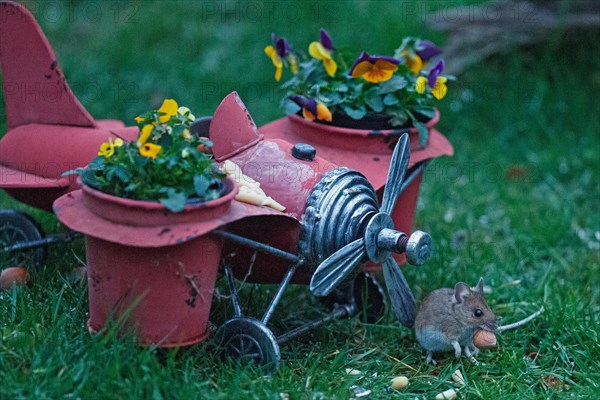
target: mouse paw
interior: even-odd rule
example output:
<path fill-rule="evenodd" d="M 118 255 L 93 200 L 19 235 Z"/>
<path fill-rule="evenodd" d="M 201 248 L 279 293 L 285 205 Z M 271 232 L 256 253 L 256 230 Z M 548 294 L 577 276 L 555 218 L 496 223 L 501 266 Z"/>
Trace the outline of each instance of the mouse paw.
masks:
<path fill-rule="evenodd" d="M 437 365 L 437 363 L 434 359 L 433 361 L 433 354 L 432 352 L 428 352 L 426 356 L 426 360 L 424 361 L 428 364 L 435 365 Z"/>
<path fill-rule="evenodd" d="M 455 356 L 456 358 L 460 358 L 462 351 L 460 345 L 457 341 L 454 341 L 451 343 L 455 350 Z"/>

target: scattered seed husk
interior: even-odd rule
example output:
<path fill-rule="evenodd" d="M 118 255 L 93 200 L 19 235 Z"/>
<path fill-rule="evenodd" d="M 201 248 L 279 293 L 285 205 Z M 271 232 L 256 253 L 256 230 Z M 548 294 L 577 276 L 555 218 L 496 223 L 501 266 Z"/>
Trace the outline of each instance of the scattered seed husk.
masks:
<path fill-rule="evenodd" d="M 371 390 L 367 389 L 357 386 L 354 385 L 349 388 L 354 392 L 354 396 L 358 398 L 369 396 L 372 392 Z"/>
<path fill-rule="evenodd" d="M 436 395 L 435 399 L 438 400 L 452 400 L 456 398 L 457 394 L 457 392 L 453 389 L 449 389 L 445 391 Z"/>
<path fill-rule="evenodd" d="M 393 378 L 391 382 L 391 384 L 392 388 L 396 390 L 400 390 L 404 388 L 409 385 L 408 384 L 409 382 L 407 377 L 405 376 L 398 376 L 394 378 Z"/>
<path fill-rule="evenodd" d="M 461 371 L 458 369 L 452 373 L 452 380 L 457 383 L 461 385 L 465 385 L 465 381 Z"/>
<path fill-rule="evenodd" d="M 350 368 L 346 368 L 345 370 L 346 374 L 351 375 L 360 375 L 363 373 L 359 370 Z"/>

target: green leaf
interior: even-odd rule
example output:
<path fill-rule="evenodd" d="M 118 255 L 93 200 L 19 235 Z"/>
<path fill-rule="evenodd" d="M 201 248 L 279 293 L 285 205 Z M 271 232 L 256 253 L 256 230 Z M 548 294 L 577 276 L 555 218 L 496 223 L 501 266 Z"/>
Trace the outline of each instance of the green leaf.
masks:
<path fill-rule="evenodd" d="M 105 164 L 105 157 L 103 156 L 97 156 L 89 162 L 88 167 L 88 169 L 95 170 L 100 170 L 104 168 Z"/>
<path fill-rule="evenodd" d="M 376 112 L 382 112 L 384 107 L 383 102 L 381 96 L 374 92 L 371 92 L 366 95 L 365 94 L 364 100 L 367 105 Z"/>
<path fill-rule="evenodd" d="M 383 99 L 383 103 L 388 106 L 391 106 L 399 104 L 399 100 L 394 94 L 390 93 L 387 93 Z"/>
<path fill-rule="evenodd" d="M 334 82 L 332 85 L 332 90 L 336 91 L 334 92 L 344 93 L 348 92 L 348 85 L 342 82 Z"/>
<path fill-rule="evenodd" d="M 203 175 L 195 175 L 193 179 L 195 192 L 199 197 L 203 197 L 205 196 L 210 185 L 212 183 L 207 176 Z"/>
<path fill-rule="evenodd" d="M 392 93 L 404 89 L 408 83 L 406 79 L 395 74 L 392 78 L 387 81 L 383 82 L 379 84 L 378 89 L 379 94 L 383 94 Z"/>
<path fill-rule="evenodd" d="M 408 114 L 403 110 L 392 110 L 394 111 L 389 111 L 389 114 L 393 117 L 389 120 L 393 127 L 394 126 L 401 126 L 406 123 L 406 122 L 409 118 Z"/>
<path fill-rule="evenodd" d="M 342 107 L 345 113 L 350 117 L 356 120 L 357 120 L 361 119 L 366 115 L 367 111 L 365 106 L 361 106 L 357 109 L 355 109 L 349 106 L 346 105 Z"/>
<path fill-rule="evenodd" d="M 342 96 L 338 93 L 330 93 L 326 95 L 328 96 L 323 96 L 323 99 L 325 103 L 328 107 L 332 105 L 334 105 L 342 103 Z"/>
<path fill-rule="evenodd" d="M 425 146 L 427 144 L 428 138 L 428 131 L 426 127 L 423 123 L 419 122 L 414 122 L 415 127 L 418 129 L 419 137 L 419 142 L 421 146 Z"/>
<path fill-rule="evenodd" d="M 162 204 L 168 209 L 173 212 L 179 212 L 183 210 L 186 204 L 187 196 L 183 193 L 174 189 L 170 188 L 167 191 L 167 197 L 159 200 L 161 204 Z"/>
<path fill-rule="evenodd" d="M 288 115 L 292 115 L 297 113 L 301 108 L 299 105 L 287 98 L 283 99 L 283 108 L 287 116 Z"/>
<path fill-rule="evenodd" d="M 184 130 L 187 129 L 187 126 L 183 125 L 178 125 L 174 127 L 172 131 L 172 135 L 177 137 L 181 136 Z"/>
<path fill-rule="evenodd" d="M 435 109 L 432 107 L 421 106 L 417 106 L 413 108 L 414 111 L 428 118 L 433 118 L 435 115 Z"/>
<path fill-rule="evenodd" d="M 124 183 L 128 183 L 131 177 L 131 173 L 124 167 L 120 165 L 119 165 L 115 167 L 114 172 L 117 177 Z"/>

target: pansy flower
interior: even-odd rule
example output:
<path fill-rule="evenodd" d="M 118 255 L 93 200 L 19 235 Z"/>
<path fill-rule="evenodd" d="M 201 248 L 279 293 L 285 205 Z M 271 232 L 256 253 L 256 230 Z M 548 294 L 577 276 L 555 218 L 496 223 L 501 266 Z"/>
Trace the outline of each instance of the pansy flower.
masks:
<path fill-rule="evenodd" d="M 191 111 L 188 107 L 182 106 L 180 107 L 179 107 L 177 111 L 179 115 L 186 117 L 189 121 L 195 121 L 196 118 L 195 117 L 191 112 Z"/>
<path fill-rule="evenodd" d="M 305 119 L 313 121 L 316 119 L 321 120 L 332 122 L 332 115 L 330 111 L 324 103 L 318 102 L 314 99 L 305 97 L 305 96 L 296 95 L 288 97 L 302 108 L 303 115 Z"/>
<path fill-rule="evenodd" d="M 139 152 L 142 156 L 147 157 L 154 159 L 158 154 L 161 150 L 163 148 L 159 145 L 151 143 L 145 143 L 139 147 Z"/>
<path fill-rule="evenodd" d="M 444 61 L 440 60 L 429 72 L 427 77 L 423 76 L 419 76 L 416 81 L 416 91 L 421 94 L 425 92 L 427 85 L 431 88 L 432 95 L 437 99 L 442 99 L 446 95 L 447 91 L 447 85 L 446 87 L 447 78 L 440 75 L 443 71 L 444 67 Z"/>
<path fill-rule="evenodd" d="M 320 42 L 315 41 L 309 44 L 309 54 L 314 58 L 322 61 L 325 69 L 328 75 L 332 77 L 334 76 L 337 70 L 337 63 L 333 59 L 331 54 L 334 50 L 331 38 L 327 31 L 321 27 L 320 34 Z"/>
<path fill-rule="evenodd" d="M 438 48 L 435 44 L 427 40 L 419 40 L 414 47 L 414 53 L 410 53 L 407 51 L 401 52 L 406 61 L 405 62 L 407 66 L 414 75 L 419 74 L 422 69 L 426 66 L 430 59 L 442 53 L 442 50 Z"/>
<path fill-rule="evenodd" d="M 349 75 L 355 78 L 357 77 L 361 77 L 372 83 L 378 83 L 386 81 L 390 79 L 395 71 L 399 68 L 397 66 L 400 62 L 400 60 L 386 56 L 369 56 L 364 50 L 355 62 L 354 62 L 349 71 Z"/>
<path fill-rule="evenodd" d="M 110 137 L 107 142 L 101 144 L 100 149 L 98 155 L 100 156 L 104 156 L 105 158 L 109 158 L 114 154 L 115 150 L 115 148 L 119 147 L 123 145 L 123 140 L 119 138 L 115 139 L 114 143 Z"/>
<path fill-rule="evenodd" d="M 283 60 L 286 56 L 294 62 L 290 61 L 292 72 L 297 71 L 297 62 L 295 57 L 290 57 L 290 47 L 288 41 L 284 38 L 279 38 L 272 32 L 272 39 L 273 45 L 266 46 L 264 50 L 265 54 L 270 57 L 272 62 L 276 69 L 275 76 L 276 81 L 279 81 L 281 78 L 283 67 Z"/>
<path fill-rule="evenodd" d="M 435 45 L 435 44 L 430 41 L 426 40 L 419 40 L 415 45 L 415 53 L 424 61 L 428 61 L 432 58 L 442 53 L 442 50 Z"/>
<path fill-rule="evenodd" d="M 157 110 L 159 114 L 159 121 L 162 123 L 168 122 L 171 117 L 176 115 L 178 110 L 178 106 L 175 100 L 171 99 L 165 99 L 162 104 L 160 108 Z"/>
<path fill-rule="evenodd" d="M 154 124 L 147 124 L 142 128 L 139 136 L 137 142 L 137 146 L 139 147 L 145 144 L 149 138 L 154 128 Z"/>

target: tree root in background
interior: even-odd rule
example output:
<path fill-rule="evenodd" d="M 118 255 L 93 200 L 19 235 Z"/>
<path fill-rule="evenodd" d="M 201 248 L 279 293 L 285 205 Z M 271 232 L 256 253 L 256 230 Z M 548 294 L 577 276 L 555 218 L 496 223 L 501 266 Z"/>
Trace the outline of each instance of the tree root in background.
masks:
<path fill-rule="evenodd" d="M 528 45 L 547 40 L 553 32 L 600 26 L 600 1 L 592 0 L 578 0 L 574 1 L 558 0 L 546 1 L 492 1 L 481 5 L 447 8 L 427 16 L 426 24 L 431 30 L 448 32 L 448 41 L 445 47 L 446 72 L 459 75 L 472 65 L 480 62 L 491 55 L 508 52 L 518 46 Z"/>

